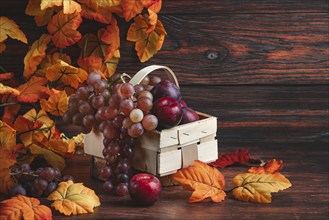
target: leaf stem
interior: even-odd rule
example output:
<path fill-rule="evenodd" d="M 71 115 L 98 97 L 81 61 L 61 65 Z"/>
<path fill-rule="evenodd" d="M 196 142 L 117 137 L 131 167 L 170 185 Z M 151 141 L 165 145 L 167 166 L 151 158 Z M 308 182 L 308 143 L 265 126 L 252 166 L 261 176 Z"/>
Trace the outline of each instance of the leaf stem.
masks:
<path fill-rule="evenodd" d="M 55 126 L 55 121 L 51 126 L 42 128 L 33 128 L 29 130 L 24 131 L 17 134 L 17 136 L 19 136 L 26 133 L 34 131 L 38 131 L 49 130 L 53 127 Z"/>
<path fill-rule="evenodd" d="M 237 186 L 227 191 L 223 191 L 228 194 L 229 193 L 233 191 L 235 189 L 239 187 Z"/>
<path fill-rule="evenodd" d="M 82 59 L 85 58 L 85 55 L 87 47 L 89 37 L 89 33 L 88 33 L 85 41 L 82 55 Z"/>
<path fill-rule="evenodd" d="M 18 104 L 16 103 L 2 103 L 4 104 L 0 104 L 0 107 L 11 105 Z"/>

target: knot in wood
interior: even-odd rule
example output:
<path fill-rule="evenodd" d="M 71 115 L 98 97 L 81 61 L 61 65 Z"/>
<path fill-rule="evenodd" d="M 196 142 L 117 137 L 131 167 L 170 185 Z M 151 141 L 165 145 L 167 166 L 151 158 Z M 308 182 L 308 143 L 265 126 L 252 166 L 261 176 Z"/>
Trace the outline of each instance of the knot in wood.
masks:
<path fill-rule="evenodd" d="M 208 59 L 213 60 L 217 59 L 218 57 L 218 52 L 216 51 L 207 51 L 207 53 L 206 54 Z"/>

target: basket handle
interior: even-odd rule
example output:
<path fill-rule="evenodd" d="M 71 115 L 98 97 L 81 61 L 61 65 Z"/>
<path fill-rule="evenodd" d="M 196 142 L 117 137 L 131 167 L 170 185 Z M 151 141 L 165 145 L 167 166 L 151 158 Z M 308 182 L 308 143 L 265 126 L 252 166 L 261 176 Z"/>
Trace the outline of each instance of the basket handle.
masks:
<path fill-rule="evenodd" d="M 156 70 L 160 70 L 160 69 L 164 70 L 169 80 L 170 80 L 173 82 L 179 87 L 178 81 L 173 71 L 169 68 L 165 66 L 157 65 L 151 65 L 144 68 L 139 71 L 133 76 L 129 82 L 133 85 L 139 84 L 144 78 L 145 77 L 151 73 Z"/>

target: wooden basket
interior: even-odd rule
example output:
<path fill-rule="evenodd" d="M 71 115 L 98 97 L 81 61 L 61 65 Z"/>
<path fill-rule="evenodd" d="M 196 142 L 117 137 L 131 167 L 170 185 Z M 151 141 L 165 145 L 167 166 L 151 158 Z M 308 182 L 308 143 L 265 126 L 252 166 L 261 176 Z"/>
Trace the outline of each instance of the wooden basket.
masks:
<path fill-rule="evenodd" d="M 140 142 L 140 146 L 135 148 L 134 167 L 139 170 L 151 173 L 158 176 L 164 176 L 175 173 L 178 170 L 193 164 L 196 159 L 208 163 L 216 160 L 218 156 L 218 146 L 216 137 L 217 125 L 217 118 L 200 112 L 197 112 L 200 118 L 198 121 L 159 131 L 146 132 L 139 138 Z M 99 132 L 92 131 L 90 134 L 85 135 L 84 146 L 85 153 L 95 156 L 96 161 L 103 157 L 102 153 L 103 145 L 103 135 Z M 137 72 L 130 81 L 131 84 L 135 85 L 139 83 L 149 74 L 156 70 L 164 70 L 168 78 L 178 86 L 179 86 L 177 79 L 172 70 L 165 66 L 151 65 Z"/>

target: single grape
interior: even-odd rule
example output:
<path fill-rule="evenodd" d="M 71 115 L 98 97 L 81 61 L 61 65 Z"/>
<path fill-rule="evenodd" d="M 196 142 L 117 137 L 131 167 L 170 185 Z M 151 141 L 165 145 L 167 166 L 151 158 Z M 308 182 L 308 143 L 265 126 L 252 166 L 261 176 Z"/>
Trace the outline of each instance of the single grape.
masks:
<path fill-rule="evenodd" d="M 147 97 L 140 97 L 137 102 L 137 108 L 141 109 L 144 113 L 148 113 L 152 108 L 153 107 L 153 103 L 151 99 Z"/>
<path fill-rule="evenodd" d="M 12 197 L 18 194 L 26 196 L 27 192 L 26 191 L 23 187 L 23 186 L 19 184 L 17 185 L 16 185 L 10 189 L 8 194 L 9 194 L 10 197 Z"/>
<path fill-rule="evenodd" d="M 129 178 L 128 174 L 123 173 L 118 175 L 117 176 L 117 181 L 120 183 L 128 183 L 129 182 Z"/>
<path fill-rule="evenodd" d="M 111 181 L 108 181 L 104 182 L 104 183 L 102 187 L 102 191 L 106 193 L 110 193 L 113 189 L 113 185 Z"/>
<path fill-rule="evenodd" d="M 47 187 L 43 192 L 44 196 L 46 196 L 46 197 L 50 195 L 52 192 L 56 190 L 57 186 L 58 185 L 54 182 L 50 182 Z"/>
<path fill-rule="evenodd" d="M 82 134 L 87 134 L 91 132 L 92 131 L 92 127 L 88 127 L 82 126 L 80 128 L 80 132 L 84 133 Z"/>
<path fill-rule="evenodd" d="M 44 191 L 38 188 L 36 188 L 33 186 L 31 187 L 30 196 L 35 197 L 37 198 L 42 196 L 43 192 Z"/>
<path fill-rule="evenodd" d="M 105 80 L 99 80 L 101 81 L 97 81 L 94 85 L 94 89 L 96 93 L 102 93 L 106 88 L 107 90 L 108 84 Z"/>
<path fill-rule="evenodd" d="M 137 124 L 133 124 L 128 130 L 128 134 L 132 137 L 138 137 L 142 135 L 144 131 L 144 129 L 141 123 L 135 123 Z"/>
<path fill-rule="evenodd" d="M 154 75 L 150 77 L 150 83 L 149 84 L 153 86 L 154 86 L 159 83 L 161 82 L 161 78 L 157 76 Z"/>
<path fill-rule="evenodd" d="M 115 141 L 107 139 L 108 138 L 104 138 L 103 141 L 103 143 L 104 147 L 108 147 L 112 145 Z"/>
<path fill-rule="evenodd" d="M 125 116 L 121 114 L 119 114 L 113 119 L 112 123 L 113 121 L 113 125 L 117 128 L 121 128 L 123 123 L 123 121 L 125 118 Z"/>
<path fill-rule="evenodd" d="M 106 89 L 100 94 L 103 96 L 105 104 L 106 103 L 107 103 L 109 99 L 111 96 L 111 94 L 109 90 L 107 89 Z"/>
<path fill-rule="evenodd" d="M 105 128 L 109 123 L 110 125 L 110 122 L 106 120 L 107 121 L 102 121 L 99 125 L 98 127 L 101 132 L 103 132 Z"/>
<path fill-rule="evenodd" d="M 74 180 L 73 176 L 69 175 L 66 175 L 62 177 L 62 181 L 66 182 L 66 181 L 70 180 L 74 182 Z"/>
<path fill-rule="evenodd" d="M 158 121 L 157 117 L 151 114 L 147 114 L 149 115 L 145 115 L 142 121 L 142 124 L 145 130 L 151 131 L 155 130 L 158 125 Z"/>
<path fill-rule="evenodd" d="M 72 123 L 75 125 L 82 125 L 82 121 L 84 116 L 79 112 L 75 114 L 72 118 Z"/>
<path fill-rule="evenodd" d="M 80 100 L 87 100 L 89 97 L 89 91 L 87 87 L 81 87 L 77 89 L 75 96 Z"/>
<path fill-rule="evenodd" d="M 117 108 L 113 107 L 106 107 L 105 111 L 105 115 L 106 119 L 112 120 L 114 118 L 119 114 L 119 110 Z"/>
<path fill-rule="evenodd" d="M 117 195 L 121 196 L 125 196 L 129 194 L 128 185 L 128 183 L 121 183 L 117 185 L 116 190 Z"/>
<path fill-rule="evenodd" d="M 134 154 L 133 148 L 129 146 L 125 145 L 122 150 L 123 154 L 125 157 L 130 159 L 133 158 Z"/>
<path fill-rule="evenodd" d="M 102 156 L 103 154 L 104 158 L 108 155 L 110 154 L 110 147 L 104 147 L 102 151 Z"/>
<path fill-rule="evenodd" d="M 104 166 L 100 168 L 99 176 L 104 180 L 105 180 L 111 177 L 112 173 L 112 170 L 110 166 Z"/>
<path fill-rule="evenodd" d="M 128 161 L 124 160 L 122 161 L 120 161 L 117 165 L 116 170 L 115 168 L 115 172 L 118 176 L 118 174 L 127 173 L 129 172 L 130 167 L 128 163 Z"/>
<path fill-rule="evenodd" d="M 70 98 L 69 102 L 68 103 L 68 111 L 72 113 L 76 113 L 78 111 L 79 105 L 79 101 L 75 96 L 71 96 L 74 98 Z"/>
<path fill-rule="evenodd" d="M 123 83 L 122 85 L 121 83 L 120 90 L 120 96 L 123 98 L 128 98 L 134 95 L 135 92 L 134 87 L 132 84 L 128 83 Z"/>
<path fill-rule="evenodd" d="M 144 116 L 143 111 L 137 108 L 135 109 L 133 109 L 130 113 L 129 117 L 130 119 L 133 123 L 137 123 L 141 121 L 142 121 L 142 120 Z"/>
<path fill-rule="evenodd" d="M 120 137 L 118 136 L 120 135 L 118 131 L 113 125 L 109 124 L 104 128 L 103 134 L 105 138 L 106 137 L 107 139 L 114 140 Z"/>
<path fill-rule="evenodd" d="M 153 102 L 153 96 L 151 92 L 144 90 L 146 91 L 142 91 L 138 96 L 138 100 L 139 99 L 143 97 L 147 97 L 148 98 Z"/>
<path fill-rule="evenodd" d="M 134 104 L 132 100 L 130 99 L 125 99 L 121 101 L 120 106 L 120 110 L 124 115 L 129 116 L 129 115 L 131 111 L 134 107 Z"/>
<path fill-rule="evenodd" d="M 117 142 L 113 142 L 113 144 L 107 148 L 109 148 L 109 153 L 110 155 L 114 155 L 114 156 L 119 154 L 120 150 L 120 146 Z"/>
<path fill-rule="evenodd" d="M 97 82 L 101 80 L 101 75 L 99 73 L 95 72 L 91 72 L 91 74 L 90 72 L 87 79 L 87 83 L 90 85 L 93 85 Z"/>
<path fill-rule="evenodd" d="M 108 105 L 111 107 L 119 108 L 120 106 L 120 104 L 122 99 L 118 94 L 114 94 L 109 98 Z"/>
<path fill-rule="evenodd" d="M 116 163 L 117 159 L 117 156 L 111 155 L 109 154 L 105 156 L 105 159 L 108 165 L 114 165 L 112 164 Z"/>
<path fill-rule="evenodd" d="M 104 106 L 104 107 L 99 108 L 98 111 L 97 111 L 95 116 L 96 120 L 101 121 L 105 121 L 106 119 L 106 108 L 108 108 Z"/>
<path fill-rule="evenodd" d="M 56 167 L 57 168 L 52 168 L 54 169 L 55 177 L 56 179 L 57 177 L 57 179 L 61 177 L 61 173 L 60 169 Z"/>
<path fill-rule="evenodd" d="M 122 124 L 125 129 L 131 128 L 129 127 L 134 123 L 129 119 L 131 118 L 127 117 L 123 120 L 123 123 Z"/>
<path fill-rule="evenodd" d="M 95 118 L 93 114 L 87 114 L 89 115 L 85 115 L 83 118 L 82 123 L 84 127 L 88 128 L 92 128 L 95 120 Z"/>
<path fill-rule="evenodd" d="M 73 114 L 69 111 L 65 111 L 67 112 L 64 112 L 63 117 L 63 121 L 67 123 L 71 123 L 72 121 Z"/>
<path fill-rule="evenodd" d="M 149 84 L 150 80 L 151 79 L 147 76 L 145 77 L 144 78 L 140 83 L 141 85 L 145 87 L 146 86 Z"/>
<path fill-rule="evenodd" d="M 40 177 L 41 177 L 45 180 L 49 182 L 53 181 L 53 180 L 55 177 L 55 173 L 54 168 L 50 167 L 45 167 L 40 173 Z"/>
<path fill-rule="evenodd" d="M 39 177 L 35 179 L 32 184 L 32 187 L 36 189 L 42 190 L 42 191 L 46 189 L 48 185 L 48 182 L 42 178 Z"/>
<path fill-rule="evenodd" d="M 140 92 L 144 91 L 144 87 L 142 85 L 138 84 L 134 86 L 135 92 L 137 95 L 141 93 Z"/>
<path fill-rule="evenodd" d="M 91 100 L 91 104 L 93 108 L 98 109 L 101 107 L 103 107 L 105 104 L 105 98 L 101 95 L 96 95 L 92 97 Z M 106 91 L 108 90 L 103 90 Z"/>
<path fill-rule="evenodd" d="M 79 112 L 83 115 L 86 115 L 92 113 L 93 110 L 92 109 L 91 105 L 86 101 L 82 101 L 80 104 L 79 108 Z"/>

